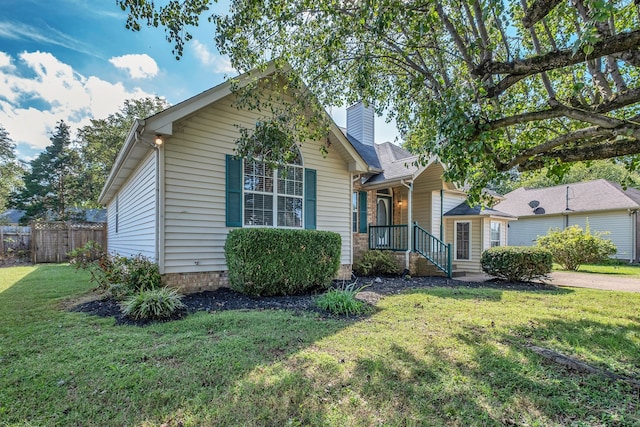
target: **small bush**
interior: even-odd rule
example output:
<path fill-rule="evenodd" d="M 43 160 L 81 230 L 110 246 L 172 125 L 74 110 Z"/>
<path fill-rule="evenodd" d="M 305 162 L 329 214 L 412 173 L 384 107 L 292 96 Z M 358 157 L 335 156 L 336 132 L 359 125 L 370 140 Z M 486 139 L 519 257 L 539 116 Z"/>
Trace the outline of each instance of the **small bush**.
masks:
<path fill-rule="evenodd" d="M 550 251 L 553 257 L 553 261 L 561 265 L 564 269 L 571 270 L 577 270 L 582 264 L 603 262 L 616 253 L 618 248 L 609 240 L 602 238 L 605 233 L 599 233 L 591 234 L 588 223 L 585 231 L 580 226 L 574 225 L 563 230 L 557 229 L 552 230 L 545 236 L 539 236 L 537 240 L 537 246 L 544 248 Z"/>
<path fill-rule="evenodd" d="M 328 288 L 337 274 L 340 265 L 341 239 L 339 234 L 325 231 L 263 228 L 233 229 L 229 234 L 225 243 L 225 255 L 228 271 L 230 287 L 239 292 L 255 296 L 292 295 L 304 293 L 316 288 Z"/>
<path fill-rule="evenodd" d="M 380 276 L 396 275 L 398 271 L 398 267 L 394 261 L 389 251 L 369 250 L 364 252 L 361 258 L 354 263 L 354 270 L 358 276 Z"/>
<path fill-rule="evenodd" d="M 142 319 L 147 320 L 159 320 L 171 318 L 178 311 L 186 307 L 181 300 L 182 296 L 174 289 L 166 288 L 160 288 L 147 290 L 143 290 L 125 300 L 121 306 L 122 313 L 128 317 L 138 320 Z"/>
<path fill-rule="evenodd" d="M 370 310 L 368 306 L 364 301 L 356 299 L 356 295 L 367 285 L 356 288 L 356 283 L 354 282 L 342 288 L 332 289 L 321 295 L 317 298 L 316 303 L 319 308 L 326 310 L 336 315 L 361 315 L 366 313 Z"/>
<path fill-rule="evenodd" d="M 74 265 L 77 269 L 81 268 L 89 271 L 91 275 L 91 281 L 97 284 L 97 288 L 110 292 L 117 300 L 144 290 L 158 289 L 162 284 L 162 279 L 157 264 L 142 255 L 138 255 L 132 258 L 109 254 L 104 252 L 101 247 L 93 242 L 89 242 L 84 247 L 76 249 L 68 254 L 70 258 L 70 264 Z"/>
<path fill-rule="evenodd" d="M 509 281 L 528 281 L 548 275 L 552 270 L 552 257 L 550 252 L 544 249 L 536 247 L 493 247 L 483 252 L 481 258 L 481 265 L 484 272 L 495 277 Z"/>

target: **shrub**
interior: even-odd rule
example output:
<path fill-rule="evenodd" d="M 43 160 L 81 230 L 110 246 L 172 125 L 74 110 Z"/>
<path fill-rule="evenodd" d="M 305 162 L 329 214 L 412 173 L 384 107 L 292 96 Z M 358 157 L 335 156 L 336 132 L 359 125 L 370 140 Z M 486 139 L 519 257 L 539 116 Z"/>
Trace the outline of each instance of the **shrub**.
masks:
<path fill-rule="evenodd" d="M 225 256 L 228 269 L 230 287 L 239 292 L 255 296 L 290 295 L 304 293 L 316 288 L 328 288 L 335 277 L 340 266 L 341 239 L 339 234 L 325 231 L 263 228 L 233 229 L 229 234 L 225 243 Z"/>
<path fill-rule="evenodd" d="M 397 274 L 398 268 L 389 251 L 369 250 L 364 252 L 361 258 L 354 263 L 354 271 L 361 276 L 376 276 L 380 275 L 384 276 Z"/>
<path fill-rule="evenodd" d="M 321 295 L 317 298 L 316 303 L 317 306 L 322 309 L 337 315 L 362 315 L 369 311 L 368 305 L 363 301 L 356 298 L 356 295 L 367 285 L 356 288 L 356 282 L 355 282 L 341 288 L 332 289 Z"/>
<path fill-rule="evenodd" d="M 122 303 L 121 308 L 123 314 L 134 319 L 158 320 L 171 318 L 178 311 L 186 307 L 181 300 L 182 296 L 174 289 L 166 287 L 162 288 L 143 290 L 131 296 Z"/>
<path fill-rule="evenodd" d="M 564 269 L 571 270 L 577 270 L 581 264 L 602 262 L 606 260 L 617 252 L 616 246 L 609 240 L 602 238 L 605 233 L 599 233 L 591 234 L 588 223 L 585 231 L 578 225 L 571 226 L 563 230 L 557 229 L 552 230 L 545 236 L 539 236 L 537 240 L 537 245 L 550 251 L 553 257 L 554 262 L 560 264 Z"/>
<path fill-rule="evenodd" d="M 535 278 L 543 277 L 550 273 L 552 269 L 552 257 L 550 252 L 544 249 L 537 247 L 492 247 L 483 252 L 481 258 L 481 262 L 482 270 L 488 274 L 509 281 L 529 281 Z"/>
<path fill-rule="evenodd" d="M 93 242 L 89 242 L 83 247 L 69 252 L 70 264 L 89 271 L 91 275 L 91 281 L 96 283 L 99 288 L 110 292 L 117 300 L 144 290 L 149 290 L 159 288 L 163 282 L 159 271 L 158 265 L 142 255 L 138 255 L 132 258 L 109 254 L 104 252 L 101 247 Z"/>

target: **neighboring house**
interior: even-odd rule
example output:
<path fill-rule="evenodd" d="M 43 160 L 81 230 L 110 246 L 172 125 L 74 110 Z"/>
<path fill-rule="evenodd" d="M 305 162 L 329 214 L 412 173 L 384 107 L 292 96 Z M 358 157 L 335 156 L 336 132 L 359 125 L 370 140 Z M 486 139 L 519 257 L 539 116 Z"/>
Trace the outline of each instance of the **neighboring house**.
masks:
<path fill-rule="evenodd" d="M 283 175 L 256 162 L 251 163 L 234 157 L 235 142 L 240 136 L 238 125 L 251 128 L 264 117 L 257 112 L 235 108 L 231 82 L 226 82 L 151 117 L 134 124 L 113 166 L 99 199 L 108 209 L 108 250 L 127 256 L 141 254 L 156 261 L 168 284 L 191 289 L 218 287 L 227 283 L 224 245 L 228 232 L 234 228 L 263 226 L 326 230 L 341 234 L 342 245 L 340 277 L 350 277 L 352 260 L 351 205 L 352 175 L 366 172 L 369 167 L 335 124 L 325 140 L 301 144 L 297 160 L 288 167 L 288 173 Z M 264 78 L 276 70 L 271 66 L 264 71 L 242 75 L 237 80 L 238 85 L 246 84 L 256 78 L 264 85 Z M 325 157 L 319 148 L 321 144 L 329 146 Z"/>
<path fill-rule="evenodd" d="M 624 189 L 619 185 L 605 179 L 538 189 L 520 188 L 505 195 L 503 200 L 494 208 L 518 217 L 518 221 L 510 224 L 508 245 L 534 245 L 538 236 L 546 235 L 550 229 L 562 229 L 574 225 L 579 225 L 584 229 L 588 223 L 592 232 L 607 232 L 605 238 L 610 239 L 617 247 L 616 258 L 635 262 L 639 261 L 640 247 L 640 219 L 638 213 L 640 209 L 640 190 L 633 188 Z"/>
<path fill-rule="evenodd" d="M 431 265 L 448 274 L 448 263 L 458 272 L 481 272 L 480 255 L 486 248 L 507 245 L 508 222 L 516 218 L 497 210 L 474 208 L 467 205 L 465 192 L 442 179 L 445 167 L 433 157 L 424 166 L 417 164 L 418 157 L 391 143 L 374 144 L 373 111 L 359 103 L 347 109 L 347 138 L 372 168 L 370 172 L 354 177 L 353 210 L 354 250 L 356 258 L 365 249 L 388 249 L 398 252 L 401 263 L 412 274 L 424 275 L 438 272 Z M 447 245 L 451 245 L 451 258 L 447 257 Z"/>
<path fill-rule="evenodd" d="M 400 268 L 405 267 L 412 274 L 434 273 L 429 267 L 433 262 L 448 273 L 452 262 L 465 271 L 479 271 L 480 251 L 494 245 L 506 243 L 508 216 L 499 212 L 461 209 L 466 194 L 442 180 L 443 166 L 434 160 L 425 166 L 414 166 L 415 157 L 392 143 L 373 145 L 373 111 L 359 104 L 348 110 L 348 132 L 342 132 L 333 122 L 326 140 L 301 144 L 298 157 L 286 175 L 234 156 L 235 141 L 240 137 L 238 126 L 251 128 L 263 118 L 259 113 L 235 108 L 231 83 L 223 83 L 151 117 L 134 124 L 114 164 L 99 199 L 108 211 L 108 251 L 127 256 L 141 254 L 156 261 L 168 284 L 193 290 L 225 285 L 227 279 L 224 246 L 228 232 L 237 227 L 281 227 L 326 230 L 341 234 L 342 246 L 340 278 L 349 278 L 354 260 L 367 248 L 396 250 Z M 236 84 L 241 85 L 256 78 L 261 82 L 275 71 L 271 65 L 264 71 L 238 77 Z M 319 149 L 320 143 L 329 149 L 325 157 Z M 452 259 L 445 256 L 452 250 Z"/>

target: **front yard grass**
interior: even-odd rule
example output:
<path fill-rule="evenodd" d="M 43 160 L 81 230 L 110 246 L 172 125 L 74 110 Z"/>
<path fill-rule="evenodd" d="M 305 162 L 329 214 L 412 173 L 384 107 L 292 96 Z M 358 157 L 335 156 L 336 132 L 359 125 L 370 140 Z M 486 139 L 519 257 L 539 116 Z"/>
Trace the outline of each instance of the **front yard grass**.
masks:
<path fill-rule="evenodd" d="M 70 298 L 79 298 L 91 288 L 87 275 L 63 264 L 0 269 L 0 425 L 166 426 L 213 425 L 303 425 L 332 426 L 410 425 L 492 426 L 511 425 L 632 426 L 640 424 L 639 390 L 628 383 L 570 371 L 540 357 L 527 347 L 534 345 L 557 351 L 591 365 L 628 378 L 640 378 L 640 294 L 607 292 L 586 289 L 518 290 L 487 288 L 433 288 L 409 291 L 379 300 L 376 313 L 359 320 L 326 319 L 317 315 L 282 311 L 233 311 L 193 314 L 182 320 L 143 327 L 113 325 L 115 321 L 63 310 Z"/>
<path fill-rule="evenodd" d="M 613 275 L 617 275 L 640 278 L 640 264 L 616 263 L 606 263 L 604 264 L 586 264 L 579 267 L 577 271 L 583 273 L 591 273 Z M 553 271 L 569 271 L 563 269 L 559 264 L 553 264 Z"/>

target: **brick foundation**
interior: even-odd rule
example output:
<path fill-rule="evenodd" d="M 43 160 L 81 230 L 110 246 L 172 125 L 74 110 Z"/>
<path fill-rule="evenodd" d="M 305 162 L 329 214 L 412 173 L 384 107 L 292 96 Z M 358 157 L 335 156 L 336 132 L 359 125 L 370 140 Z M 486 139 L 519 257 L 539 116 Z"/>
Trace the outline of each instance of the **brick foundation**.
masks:
<path fill-rule="evenodd" d="M 208 290 L 215 290 L 222 287 L 228 287 L 228 276 L 226 271 L 218 271 L 216 272 L 180 273 L 171 273 L 163 275 L 163 279 L 167 286 L 178 289 L 182 293 L 193 293 Z"/>

